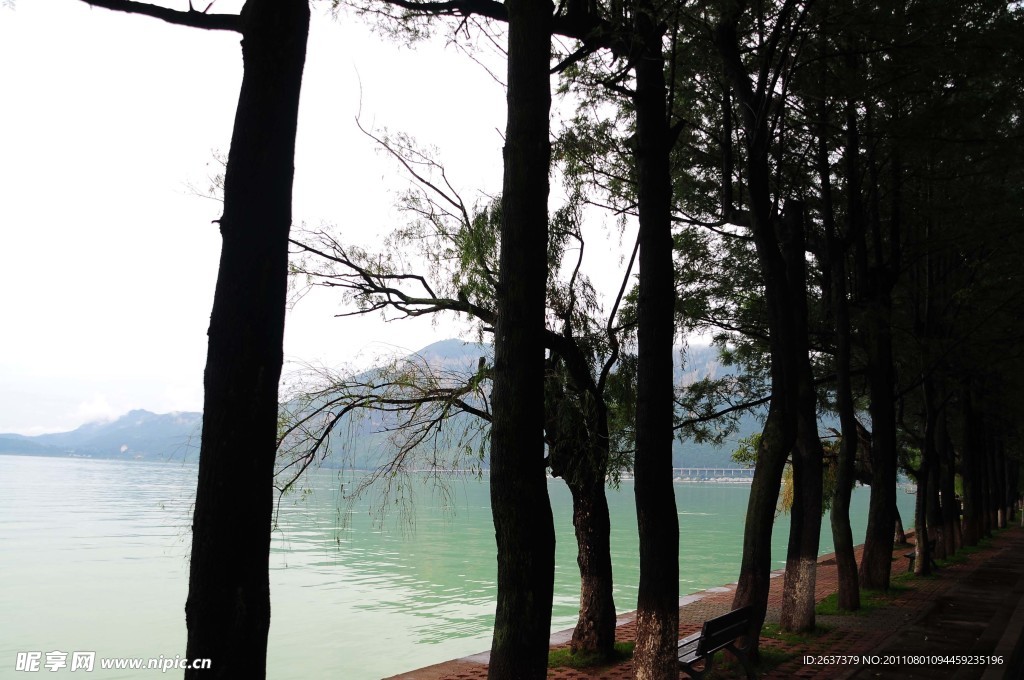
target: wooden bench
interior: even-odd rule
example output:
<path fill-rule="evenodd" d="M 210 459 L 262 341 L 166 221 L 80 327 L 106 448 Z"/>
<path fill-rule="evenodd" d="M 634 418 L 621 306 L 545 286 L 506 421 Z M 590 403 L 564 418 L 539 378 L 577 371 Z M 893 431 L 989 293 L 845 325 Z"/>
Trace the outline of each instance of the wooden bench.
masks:
<path fill-rule="evenodd" d="M 929 565 L 934 569 L 939 569 L 934 559 L 934 553 L 936 541 L 933 539 L 928 542 Z M 914 568 L 916 559 L 916 548 L 915 550 L 904 554 L 904 556 L 908 561 L 907 573 L 914 572 Z"/>
<path fill-rule="evenodd" d="M 715 653 L 724 649 L 732 653 L 740 662 L 745 670 L 748 680 L 756 680 L 757 676 L 747 655 L 749 644 L 735 644 L 740 640 L 748 636 L 750 622 L 753 615 L 753 607 L 747 606 L 704 622 L 702 630 L 679 641 L 678 648 L 679 669 L 695 680 L 700 680 L 711 670 Z"/>

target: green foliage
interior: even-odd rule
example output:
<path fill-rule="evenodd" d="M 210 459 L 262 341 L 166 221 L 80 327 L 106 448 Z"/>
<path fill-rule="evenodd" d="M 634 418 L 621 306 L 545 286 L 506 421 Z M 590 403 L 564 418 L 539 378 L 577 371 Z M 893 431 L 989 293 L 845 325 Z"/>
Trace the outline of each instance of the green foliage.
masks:
<path fill-rule="evenodd" d="M 751 468 L 755 466 L 757 458 L 757 452 L 760 445 L 762 433 L 757 432 L 739 440 L 738 447 L 733 453 L 731 457 L 733 461 L 742 467 Z"/>

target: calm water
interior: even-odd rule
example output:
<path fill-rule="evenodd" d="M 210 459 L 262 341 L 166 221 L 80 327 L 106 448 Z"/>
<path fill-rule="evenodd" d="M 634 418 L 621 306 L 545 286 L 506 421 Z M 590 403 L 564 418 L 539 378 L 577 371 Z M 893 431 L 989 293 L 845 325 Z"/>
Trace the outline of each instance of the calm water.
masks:
<path fill-rule="evenodd" d="M 391 502 L 381 522 L 379 495 L 351 506 L 340 488 L 352 481 L 330 470 L 311 475 L 304 491 L 284 497 L 273 542 L 271 562 L 272 615 L 268 676 L 277 679 L 317 677 L 329 669 L 347 678 L 376 678 L 484 650 L 489 646 L 494 593 L 494 542 L 486 483 L 473 478 L 455 481 L 446 495 L 418 482 L 409 491 L 411 506 Z M 171 657 L 184 651 L 190 515 L 196 471 L 193 467 L 112 461 L 0 456 L 0 677 L 12 676 L 17 651 L 95 651 L 98 657 Z M 749 487 L 741 485 L 676 484 L 681 534 L 681 595 L 735 580 L 741 552 L 741 534 Z M 610 490 L 617 607 L 621 612 L 634 609 L 638 577 L 636 523 L 631 483 L 625 481 L 620 491 Z M 549 483 L 559 536 L 553 629 L 572 627 L 578 608 L 578 585 L 569 493 L 558 479 Z M 855 537 L 863 538 L 868 489 L 857 489 L 853 503 Z M 783 566 L 786 519 L 781 518 L 775 532 L 776 565 Z M 909 520 L 914 497 L 900 492 L 901 513 Z M 131 672 L 97 671 L 90 678 L 132 678 Z M 821 552 L 832 552 L 827 522 Z"/>

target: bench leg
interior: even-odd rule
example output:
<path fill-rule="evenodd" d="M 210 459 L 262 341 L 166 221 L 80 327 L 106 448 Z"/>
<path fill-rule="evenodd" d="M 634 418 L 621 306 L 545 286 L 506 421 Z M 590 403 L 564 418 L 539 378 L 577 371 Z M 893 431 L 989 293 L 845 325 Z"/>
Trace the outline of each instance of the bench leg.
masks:
<path fill-rule="evenodd" d="M 739 648 L 732 644 L 728 644 L 725 648 L 731 652 L 735 658 L 739 660 L 745 671 L 747 680 L 759 680 L 752 663 L 750 661 L 745 649 Z"/>
<path fill-rule="evenodd" d="M 689 664 L 680 662 L 680 669 L 686 676 L 692 680 L 702 680 L 712 669 L 714 654 L 708 656 Z M 703 661 L 703 667 L 699 669 L 695 668 L 694 665 Z"/>

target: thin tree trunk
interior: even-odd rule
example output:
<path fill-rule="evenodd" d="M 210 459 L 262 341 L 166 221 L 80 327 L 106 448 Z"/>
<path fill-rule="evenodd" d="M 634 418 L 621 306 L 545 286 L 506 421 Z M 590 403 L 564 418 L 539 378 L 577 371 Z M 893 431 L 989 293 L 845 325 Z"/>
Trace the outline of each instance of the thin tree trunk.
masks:
<path fill-rule="evenodd" d="M 644 680 L 678 678 L 677 658 L 679 573 L 678 556 L 679 529 L 672 475 L 673 399 L 672 358 L 674 334 L 675 293 L 672 255 L 670 149 L 666 104 L 667 95 L 662 48 L 663 31 L 648 2 L 637 0 L 634 10 L 634 27 L 637 38 L 634 59 L 636 86 L 634 97 L 637 132 L 636 164 L 638 176 L 639 254 L 638 342 L 635 477 L 634 487 L 638 521 L 640 573 L 637 606 L 637 634 L 634 658 L 636 678 Z"/>
<path fill-rule="evenodd" d="M 929 470 L 927 509 L 927 522 L 929 529 L 929 540 L 935 540 L 935 548 L 934 555 L 935 559 L 947 559 L 945 525 L 941 507 L 942 503 L 940 491 L 940 476 L 939 469 L 940 465 L 938 448 L 934 453 L 934 458 Z"/>
<path fill-rule="evenodd" d="M 904 526 L 901 515 L 897 506 L 895 509 L 894 542 L 895 544 L 904 545 L 908 544 L 906 537 L 905 527 Z"/>
<path fill-rule="evenodd" d="M 929 508 L 932 492 L 931 482 L 933 476 L 932 470 L 935 464 L 935 426 L 937 419 L 934 380 L 929 376 L 924 376 L 923 387 L 926 417 L 925 422 L 924 442 L 921 448 L 921 460 L 917 482 L 917 494 L 915 500 L 915 520 L 916 542 L 915 574 L 926 575 L 931 573 L 931 560 L 933 556 L 929 547 L 930 533 Z"/>
<path fill-rule="evenodd" d="M 752 606 L 754 610 L 750 630 L 752 656 L 757 657 L 760 632 L 767 610 L 771 561 L 770 546 L 780 482 L 786 459 L 797 438 L 798 393 L 794 329 L 786 281 L 786 266 L 776 238 L 769 178 L 769 134 L 766 118 L 755 113 L 762 110 L 765 95 L 764 91 L 754 91 L 741 57 L 737 33 L 738 14 L 724 18 L 715 31 L 715 42 L 721 55 L 725 72 L 731 84 L 744 128 L 746 145 L 747 197 L 753 237 L 761 269 L 768 320 L 771 361 L 772 396 L 759 447 L 747 512 L 739 578 L 733 607 Z"/>
<path fill-rule="evenodd" d="M 981 486 L 979 478 L 977 461 L 980 456 L 978 449 L 979 429 L 978 418 L 972 403 L 970 386 L 964 388 L 962 397 L 963 429 L 961 452 L 961 476 L 963 484 L 963 546 L 976 546 L 981 536 Z"/>
<path fill-rule="evenodd" d="M 792 418 L 781 412 L 784 408 L 783 399 L 773 399 L 770 404 L 757 453 L 756 462 L 748 503 L 744 527 L 743 546 L 740 569 L 736 591 L 732 605 L 734 609 L 750 605 L 755 609 L 750 631 L 755 640 L 759 634 L 766 615 L 770 583 L 771 561 L 771 540 L 781 481 L 788 451 L 795 436 L 791 428 Z"/>
<path fill-rule="evenodd" d="M 955 491 L 955 452 L 950 442 L 947 426 L 948 411 L 944 409 L 940 415 L 936 427 L 936 446 L 940 463 L 939 469 L 941 490 L 941 509 L 943 517 L 943 535 L 947 557 L 951 557 L 960 549 L 962 542 L 960 516 L 960 503 Z"/>
<path fill-rule="evenodd" d="M 997 470 L 999 481 L 999 505 L 1000 517 L 999 528 L 1004 530 L 1007 526 L 1011 516 L 1010 493 L 1009 480 L 1005 442 L 1001 438 L 997 454 Z"/>
<path fill-rule="evenodd" d="M 297 114 L 309 23 L 308 0 L 249 0 L 242 11 L 242 54 L 244 71 L 225 176 L 224 211 L 220 223 L 223 245 L 209 329 L 209 345 L 205 376 L 204 411 L 186 613 L 188 633 L 186 657 L 211 659 L 211 670 L 186 670 L 185 678 L 264 678 L 266 673 L 266 648 L 270 621 L 269 558 L 277 427 L 278 387 L 281 368 L 288 267 L 287 263 Z"/>
<path fill-rule="evenodd" d="M 838 570 L 838 607 L 846 612 L 860 609 L 859 582 L 850 517 L 851 498 L 855 479 L 855 464 L 859 441 L 851 378 L 852 337 L 848 293 L 848 282 L 845 250 L 836 230 L 833 217 L 828 152 L 825 142 L 825 120 L 823 115 L 818 154 L 819 174 L 821 179 L 831 273 L 836 339 L 837 408 L 840 421 L 841 437 L 837 464 L 836 483 L 830 518 Z M 846 101 L 847 130 L 844 157 L 847 180 L 847 233 L 863 232 L 863 213 L 861 201 L 858 155 L 859 145 L 856 124 L 856 109 L 852 101 Z M 824 113 L 824 100 L 820 106 Z"/>
<path fill-rule="evenodd" d="M 552 5 L 544 0 L 508 0 L 508 120 L 506 134 L 492 408 L 491 451 L 491 500 L 497 545 L 497 601 L 488 678 L 542 678 L 546 677 L 553 588 L 555 539 L 544 463 L 544 343 L 547 266 L 547 205 L 550 156 L 549 129 L 550 96 L 549 73 Z"/>
<path fill-rule="evenodd" d="M 866 338 L 868 354 L 869 409 L 872 423 L 872 480 L 868 522 L 860 573 L 861 587 L 882 590 L 888 589 L 891 572 L 891 555 L 894 544 L 894 526 L 898 513 L 896 503 L 897 481 L 895 389 L 892 342 L 892 290 L 899 258 L 899 192 L 894 190 L 889 229 L 889 243 L 892 253 L 887 264 L 884 260 L 879 203 L 878 165 L 872 154 L 868 155 L 873 195 L 872 226 L 874 264 L 868 271 L 869 302 L 866 323 Z M 865 260 L 866 246 L 862 238 L 858 245 Z M 898 177 L 900 169 L 893 167 L 892 174 Z M 898 186 L 898 179 L 894 179 L 894 185 Z"/>

